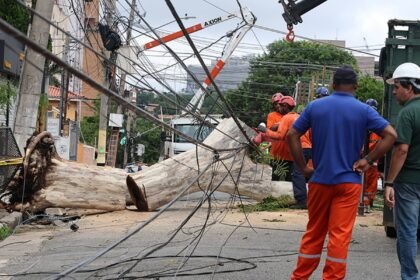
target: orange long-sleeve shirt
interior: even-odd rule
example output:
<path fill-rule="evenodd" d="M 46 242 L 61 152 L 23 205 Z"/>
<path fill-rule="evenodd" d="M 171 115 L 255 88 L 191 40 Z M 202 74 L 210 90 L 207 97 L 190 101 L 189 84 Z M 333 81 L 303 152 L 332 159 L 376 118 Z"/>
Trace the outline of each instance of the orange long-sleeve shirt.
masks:
<path fill-rule="evenodd" d="M 276 111 L 272 111 L 274 112 L 270 112 L 267 117 L 267 130 L 271 130 L 270 129 L 273 125 L 278 123 L 282 119 L 283 115 Z M 280 146 L 283 144 L 279 141 L 273 141 L 271 145 L 270 152 L 271 156 L 275 158 L 273 152 L 278 150 L 282 148 Z"/>
<path fill-rule="evenodd" d="M 283 116 L 279 122 L 277 131 L 273 131 L 269 129 L 267 129 L 266 135 L 274 140 L 270 153 L 275 159 L 279 159 L 284 160 L 293 161 L 293 158 L 291 154 L 290 149 L 286 140 L 286 135 L 289 130 L 292 126 L 294 122 L 300 115 L 294 112 L 290 112 Z M 300 137 L 302 148 L 312 148 L 309 131 Z"/>
<path fill-rule="evenodd" d="M 267 115 L 267 128 L 270 129 L 273 125 L 278 123 L 281 119 L 284 116 L 279 113 L 275 111 L 271 112 Z"/>

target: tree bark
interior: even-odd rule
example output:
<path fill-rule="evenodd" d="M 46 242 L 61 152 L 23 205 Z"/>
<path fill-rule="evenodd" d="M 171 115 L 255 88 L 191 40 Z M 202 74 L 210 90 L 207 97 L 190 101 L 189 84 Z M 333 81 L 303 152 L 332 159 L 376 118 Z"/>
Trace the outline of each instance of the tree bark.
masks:
<path fill-rule="evenodd" d="M 52 159 L 52 163 L 46 177 L 46 186 L 42 189 L 34 194 L 28 210 L 37 211 L 52 207 L 67 208 L 97 209 L 113 211 L 125 209 L 128 197 L 127 188 L 125 183 L 127 174 L 124 170 L 119 169 L 99 167 L 67 161 L 63 161 L 56 159 Z"/>

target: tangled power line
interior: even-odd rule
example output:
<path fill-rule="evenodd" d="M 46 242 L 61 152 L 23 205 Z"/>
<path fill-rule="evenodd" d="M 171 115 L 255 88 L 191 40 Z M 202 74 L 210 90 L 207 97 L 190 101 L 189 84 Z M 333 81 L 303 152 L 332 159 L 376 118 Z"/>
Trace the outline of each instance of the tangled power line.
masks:
<path fill-rule="evenodd" d="M 237 229 L 244 226 L 244 222 L 238 225 L 233 225 L 232 231 L 221 245 L 217 254 L 202 255 L 196 253 L 197 248 L 205 233 L 210 226 L 222 222 L 226 211 L 221 215 L 216 215 L 214 195 L 224 180 L 232 180 L 236 187 L 228 206 L 233 206 L 237 197 L 241 198 L 238 187 L 241 171 L 235 176 L 231 171 L 234 161 L 245 162 L 240 157 L 246 155 L 246 148 L 253 145 L 249 137 L 236 116 L 236 112 L 225 99 L 218 85 L 212 78 L 202 56 L 203 51 L 211 48 L 222 40 L 225 36 L 199 49 L 193 38 L 187 32 L 171 0 L 164 0 L 183 33 L 192 52 L 183 58 L 166 44 L 155 30 L 136 9 L 135 14 L 145 24 L 152 35 L 139 30 L 141 34 L 159 42 L 177 62 L 159 69 L 144 55 L 139 56 L 137 61 L 120 53 L 120 55 L 135 66 L 136 74 L 130 73 L 116 64 L 111 62 L 104 54 L 93 47 L 94 43 L 88 39 L 88 44 L 62 29 L 56 24 L 38 14 L 35 10 L 28 8 L 33 15 L 40 17 L 90 51 L 101 60 L 106 61 L 118 69 L 119 75 L 125 73 L 129 78 L 128 84 L 139 89 L 145 89 L 156 94 L 169 102 L 172 106 L 186 108 L 187 101 L 181 96 L 163 79 L 159 73 L 177 65 L 181 66 L 184 70 L 204 93 L 211 97 L 210 91 L 202 86 L 201 82 L 187 66 L 185 61 L 190 58 L 196 57 L 218 95 L 214 102 L 226 115 L 232 117 L 243 137 L 247 141 L 238 141 L 235 135 L 219 131 L 237 143 L 235 148 L 217 148 L 197 140 L 175 129 L 148 112 L 129 102 L 118 94 L 69 64 L 36 43 L 0 18 L 0 28 L 34 50 L 68 71 L 94 88 L 140 116 L 150 121 L 158 127 L 162 127 L 179 135 L 199 147 L 212 152 L 214 157 L 210 164 L 201 167 L 197 157 L 196 177 L 192 183 L 188 184 L 168 203 L 146 221 L 136 226 L 130 233 L 123 236 L 90 257 L 62 271 L 45 271 L 25 272 L 13 276 L 36 275 L 41 275 L 50 279 L 59 279 L 73 275 L 77 278 L 82 274 L 88 274 L 87 279 L 93 279 L 105 277 L 131 279 L 157 279 L 165 277 L 211 275 L 254 269 L 262 256 L 255 258 L 233 258 L 222 255 L 223 249 Z M 169 235 L 165 241 L 154 244 L 138 252 L 135 256 L 123 259 L 95 269 L 82 269 L 116 248 L 151 224 L 170 208 L 184 195 L 190 190 L 193 184 L 198 184 L 203 195 L 187 216 Z M 207 208 L 204 220 L 200 226 L 192 232 L 184 247 L 175 254 L 157 256 L 153 255 L 170 244 L 180 232 L 187 233 L 187 224 L 206 203 Z M 140 264 L 153 260 L 158 261 L 164 259 L 176 259 L 177 267 L 160 267 L 152 272 L 144 272 Z M 215 127 L 205 120 L 209 115 L 203 117 L 193 110 L 183 109 L 203 125 Z M 150 77 L 177 98 L 172 98 L 153 87 L 146 79 Z M 211 183 L 205 186 L 200 183 L 200 177 L 209 172 L 211 176 Z M 208 259 L 209 265 L 196 264 L 186 267 L 187 262 L 193 262 L 198 259 Z M 77 17 L 80 27 L 86 35 L 87 31 L 81 19 Z M 225 172 L 222 178 L 216 178 L 216 172 L 222 168 Z M 266 256 L 266 258 L 288 256 L 292 254 L 279 254 Z M 115 24 L 122 22 L 121 15 L 115 14 Z M 224 161 L 233 158 L 232 166 L 228 166 Z M 221 263 L 231 265 L 225 269 L 221 269 Z M 70 1 L 70 7 L 75 10 L 74 0 Z M 257 67 L 274 67 L 270 65 L 260 65 Z M 139 44 L 132 46 L 140 51 Z M 132 8 L 130 2 L 125 0 L 126 4 Z M 105 5 L 100 1 L 102 10 Z M 118 272 L 114 272 L 114 268 L 118 268 Z M 127 28 L 119 32 L 125 32 Z M 214 216 L 214 221 L 210 220 Z M 291 65 L 282 65 L 286 67 Z"/>
<path fill-rule="evenodd" d="M 107 88 L 84 73 L 69 64 L 36 43 L 0 18 L 0 28 L 46 58 L 58 65 L 94 88 L 135 113 L 159 126 L 175 133 L 206 150 L 211 151 L 214 155 L 213 162 L 201 168 L 197 158 L 198 167 L 196 180 L 185 186 L 170 203 L 163 207 L 155 214 L 145 222 L 138 225 L 133 231 L 114 242 L 91 257 L 61 272 L 24 272 L 23 275 L 41 274 L 50 275 L 50 279 L 60 279 L 78 273 L 81 269 L 121 244 L 154 221 L 190 189 L 192 184 L 198 183 L 204 194 L 202 198 L 187 217 L 172 233 L 166 241 L 153 247 L 144 253 L 139 252 L 138 256 L 129 261 L 119 263 L 120 265 L 126 263 L 130 265 L 117 275 L 117 278 L 130 278 L 131 271 L 140 269 L 138 264 L 148 258 L 150 259 L 152 254 L 163 248 L 172 241 L 199 209 L 201 209 L 204 203 L 209 204 L 205 221 L 186 246 L 176 257 L 182 260 L 175 272 L 167 271 L 157 272 L 153 275 L 185 275 L 192 272 L 183 268 L 188 261 L 198 258 L 216 258 L 217 262 L 226 261 L 248 264 L 247 270 L 256 267 L 248 262 L 225 257 L 220 254 L 216 256 L 207 256 L 193 255 L 208 225 L 208 220 L 212 213 L 212 196 L 223 181 L 228 177 L 235 180 L 236 184 L 240 177 L 236 178 L 230 173 L 230 168 L 223 161 L 236 157 L 250 145 L 251 141 L 232 111 L 219 91 L 219 99 L 223 108 L 230 108 L 228 115 L 234 118 L 247 143 L 238 142 L 236 148 L 216 148 L 204 143 L 199 142 L 185 134 L 171 127 L 146 111 L 130 103 L 111 89 Z M 218 182 L 212 180 L 208 186 L 200 186 L 199 180 L 202 175 L 209 172 L 214 175 L 215 169 L 225 168 L 225 176 Z M 101 59 L 108 60 L 105 56 L 94 49 L 89 45 L 85 44 L 62 29 L 61 31 L 88 49 Z M 134 79 L 155 93 L 159 93 L 139 78 L 127 73 Z M 186 66 L 174 52 L 162 42 L 161 42 L 173 55 L 187 71 Z M 188 112 L 204 124 L 204 120 L 198 113 Z M 28 7 L 34 16 L 42 17 L 34 10 Z M 200 58 L 200 52 L 194 47 L 194 55 Z M 61 29 L 57 25 L 43 18 L 56 28 Z M 215 266 L 211 272 L 214 276 L 217 270 Z M 155 77 L 153 73 L 144 69 L 151 76 Z M 235 135 L 228 135 L 232 139 L 236 139 Z M 160 40 L 159 36 L 155 33 L 156 39 Z M 181 105 L 174 101 L 176 106 Z M 217 87 L 213 80 L 213 86 Z M 104 271 L 106 268 L 97 271 Z M 124 68 L 119 70 L 124 72 Z M 196 81 L 200 86 L 200 81 Z M 235 271 L 234 269 L 225 271 Z M 93 275 L 92 277 L 102 277 Z"/>

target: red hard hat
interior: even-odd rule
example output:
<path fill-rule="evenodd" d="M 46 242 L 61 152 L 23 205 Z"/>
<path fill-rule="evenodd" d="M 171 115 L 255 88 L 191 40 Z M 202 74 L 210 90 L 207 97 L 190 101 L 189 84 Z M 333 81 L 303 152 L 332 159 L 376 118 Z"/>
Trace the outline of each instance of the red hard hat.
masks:
<path fill-rule="evenodd" d="M 293 98 L 289 96 L 284 96 L 280 99 L 279 103 L 282 104 L 287 104 L 291 107 L 295 107 L 296 105 L 296 104 Z"/>
<path fill-rule="evenodd" d="M 271 100 L 273 104 L 277 102 L 280 102 L 281 99 L 284 95 L 280 92 L 276 93 L 272 95 L 272 100 Z"/>

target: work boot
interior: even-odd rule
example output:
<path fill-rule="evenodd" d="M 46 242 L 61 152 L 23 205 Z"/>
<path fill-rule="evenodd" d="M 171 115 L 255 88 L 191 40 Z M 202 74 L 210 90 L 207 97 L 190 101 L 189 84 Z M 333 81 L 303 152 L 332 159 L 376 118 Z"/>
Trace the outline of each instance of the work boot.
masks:
<path fill-rule="evenodd" d="M 304 201 L 298 201 L 294 204 L 289 206 L 290 209 L 307 209 L 307 202 L 306 200 Z"/>
<path fill-rule="evenodd" d="M 364 212 L 365 214 L 369 214 L 371 211 L 371 209 L 369 205 L 365 205 L 364 208 Z"/>

